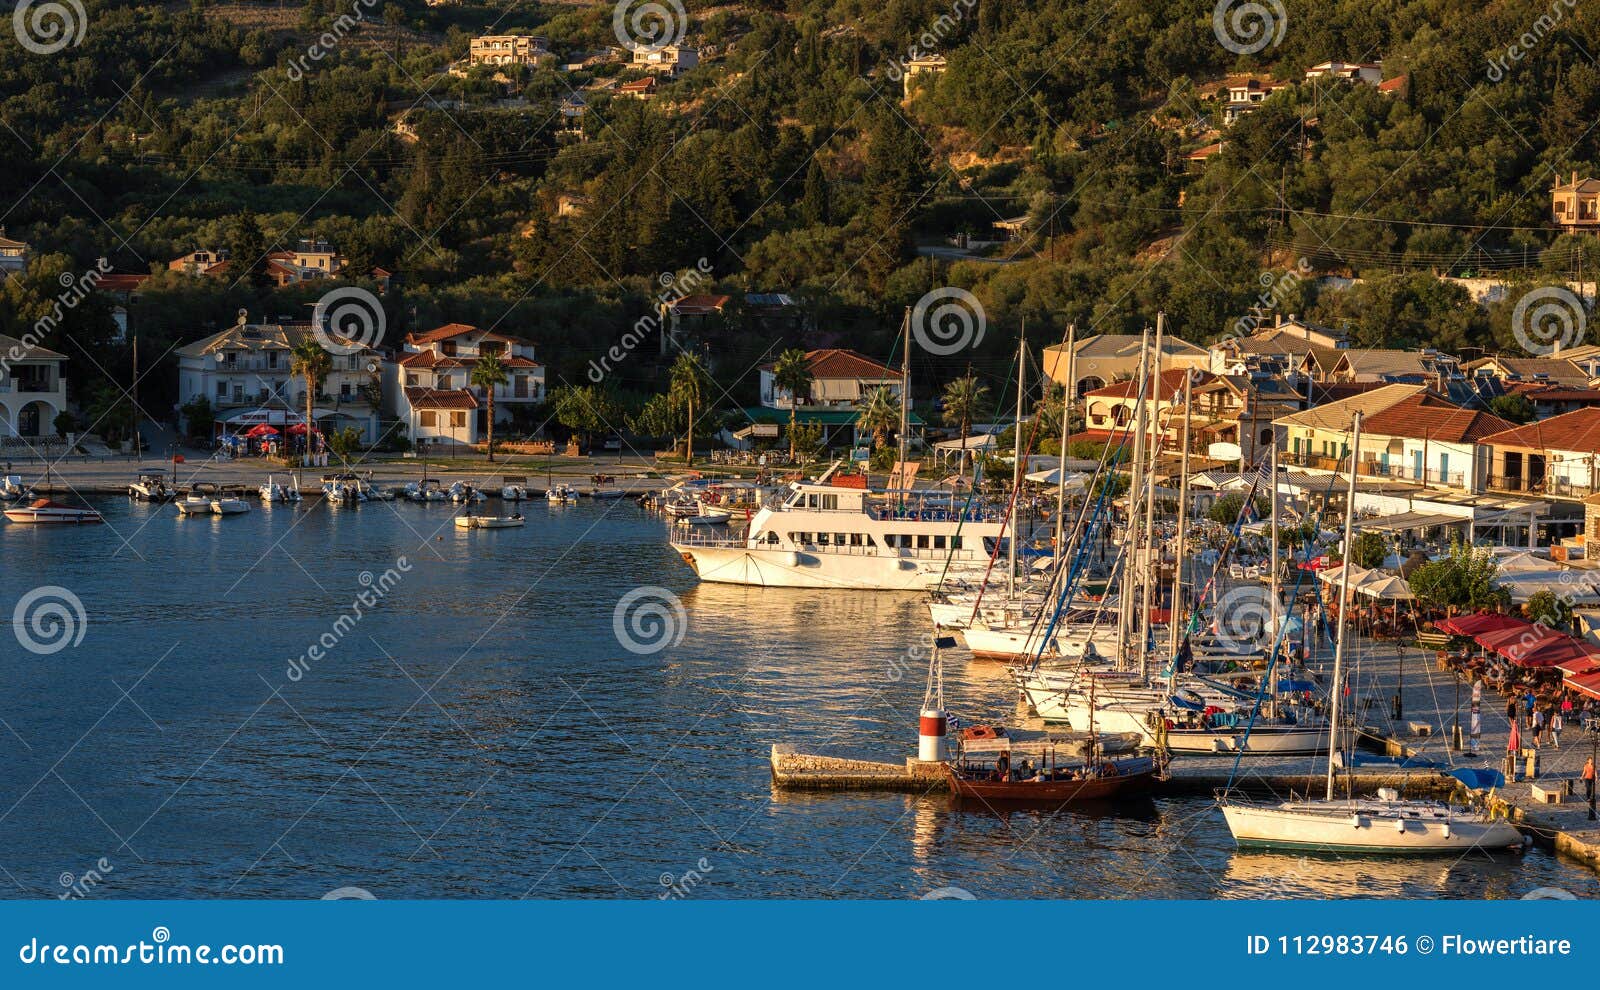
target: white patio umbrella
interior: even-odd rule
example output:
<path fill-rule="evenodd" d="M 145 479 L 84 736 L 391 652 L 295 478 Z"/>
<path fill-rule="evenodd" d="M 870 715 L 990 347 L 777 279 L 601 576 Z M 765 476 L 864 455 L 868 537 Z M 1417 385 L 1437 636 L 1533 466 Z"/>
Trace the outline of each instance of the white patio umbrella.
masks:
<path fill-rule="evenodd" d="M 1394 575 L 1381 574 L 1375 571 L 1369 573 L 1365 579 L 1354 589 L 1364 596 L 1376 599 L 1396 601 L 1405 600 L 1413 600 L 1416 596 L 1412 593 L 1404 579 Z"/>

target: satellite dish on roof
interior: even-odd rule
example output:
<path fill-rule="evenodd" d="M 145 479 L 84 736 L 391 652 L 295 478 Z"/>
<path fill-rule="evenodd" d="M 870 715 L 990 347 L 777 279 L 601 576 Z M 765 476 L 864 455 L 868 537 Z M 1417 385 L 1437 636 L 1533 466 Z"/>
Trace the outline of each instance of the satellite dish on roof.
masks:
<path fill-rule="evenodd" d="M 1215 460 L 1229 462 L 1242 460 L 1242 449 L 1238 443 L 1219 441 L 1210 444 L 1208 448 L 1208 458 Z"/>

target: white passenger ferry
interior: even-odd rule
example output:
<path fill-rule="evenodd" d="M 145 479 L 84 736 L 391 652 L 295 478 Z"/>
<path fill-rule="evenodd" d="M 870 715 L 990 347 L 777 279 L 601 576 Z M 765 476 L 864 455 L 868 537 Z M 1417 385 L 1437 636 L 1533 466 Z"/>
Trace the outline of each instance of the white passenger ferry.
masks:
<path fill-rule="evenodd" d="M 1004 531 L 1004 510 L 995 507 L 967 505 L 965 497 L 925 491 L 872 492 L 832 477 L 831 471 L 817 482 L 796 482 L 755 513 L 743 535 L 729 538 L 674 529 L 671 544 L 704 581 L 776 587 L 919 591 L 935 588 L 943 580 L 981 578 Z"/>

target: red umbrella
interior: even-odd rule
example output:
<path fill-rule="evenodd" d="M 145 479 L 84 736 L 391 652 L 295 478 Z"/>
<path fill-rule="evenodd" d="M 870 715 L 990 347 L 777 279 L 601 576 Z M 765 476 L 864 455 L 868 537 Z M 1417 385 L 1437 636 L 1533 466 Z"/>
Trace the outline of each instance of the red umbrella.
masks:
<path fill-rule="evenodd" d="M 1530 623 L 1520 620 L 1517 626 L 1505 627 L 1492 631 L 1475 633 L 1472 637 L 1476 643 L 1488 650 L 1505 655 L 1504 649 L 1518 644 L 1525 648 L 1541 641 L 1546 635 L 1555 635 L 1548 630 L 1541 630 Z"/>
<path fill-rule="evenodd" d="M 307 431 L 306 424 L 300 423 L 289 427 L 288 433 L 292 435 L 304 435 Z"/>
<path fill-rule="evenodd" d="M 270 425 L 264 424 L 260 424 L 247 431 L 244 435 L 249 438 L 256 438 L 266 436 L 274 436 L 278 435 L 279 431 Z"/>

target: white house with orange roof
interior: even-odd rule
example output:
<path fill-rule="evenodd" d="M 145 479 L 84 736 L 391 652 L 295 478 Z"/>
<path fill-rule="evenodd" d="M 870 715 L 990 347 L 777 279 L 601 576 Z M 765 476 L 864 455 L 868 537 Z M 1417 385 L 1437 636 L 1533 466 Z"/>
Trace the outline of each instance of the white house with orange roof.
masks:
<path fill-rule="evenodd" d="M 487 397 L 482 389 L 472 385 L 469 379 L 480 358 L 491 353 L 498 356 L 507 373 L 507 382 L 494 390 L 496 422 L 510 421 L 514 409 L 538 404 L 545 400 L 545 370 L 534 358 L 534 345 L 520 339 L 467 324 L 451 323 L 426 332 L 409 334 L 403 339 L 401 352 L 387 366 L 385 393 L 398 418 L 409 427 L 414 444 L 475 444 L 487 434 Z"/>
<path fill-rule="evenodd" d="M 775 378 L 775 364 L 764 365 L 760 370 L 760 394 L 762 405 L 768 408 L 788 410 L 791 406 L 808 407 L 852 407 L 861 403 L 868 392 L 880 386 L 887 386 L 896 396 L 900 394 L 901 372 L 856 352 L 845 349 L 823 349 L 807 352 L 806 357 L 812 376 L 810 393 L 800 398 L 797 404 L 793 395 L 777 385 Z"/>

